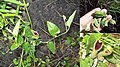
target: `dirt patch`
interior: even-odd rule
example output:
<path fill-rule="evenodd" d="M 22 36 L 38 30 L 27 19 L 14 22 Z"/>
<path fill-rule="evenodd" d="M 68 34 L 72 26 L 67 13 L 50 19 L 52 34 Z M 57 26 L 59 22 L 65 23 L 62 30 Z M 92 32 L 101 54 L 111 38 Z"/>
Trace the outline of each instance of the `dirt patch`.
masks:
<path fill-rule="evenodd" d="M 69 34 L 71 34 L 75 31 L 79 31 L 79 25 L 73 24 L 75 23 L 79 24 L 80 13 L 79 10 L 80 12 L 79 7 L 80 7 L 79 0 L 74 0 L 76 1 L 72 0 L 33 0 L 33 2 L 30 2 L 30 5 L 29 10 L 33 24 L 33 26 L 32 26 L 34 30 L 37 30 L 40 34 L 41 32 L 41 36 L 44 40 L 45 41 L 49 39 L 49 36 L 45 33 L 42 31 L 44 30 L 47 31 L 46 21 L 50 21 L 56 24 L 61 30 L 61 32 L 65 31 L 65 28 L 63 20 L 61 16 L 59 15 L 64 15 L 68 18 L 74 11 L 75 10 L 77 10 L 76 16 L 75 17 L 74 22 L 71 27 Z M 43 30 L 41 30 L 42 27 Z"/>
<path fill-rule="evenodd" d="M 76 16 L 75 17 L 74 22 L 73 22 L 69 32 L 65 35 L 62 37 L 55 39 L 56 43 L 56 47 L 57 51 L 56 54 L 52 54 L 48 49 L 46 45 L 47 44 L 40 44 L 40 45 L 36 47 L 36 52 L 35 54 L 38 59 L 42 58 L 44 61 L 46 56 L 49 56 L 51 61 L 51 67 L 54 67 L 60 63 L 64 61 L 64 58 L 69 57 L 69 61 L 68 61 L 72 67 L 73 67 L 74 64 L 78 64 L 79 62 L 78 63 L 79 53 L 78 55 L 79 49 L 79 44 L 76 40 L 76 46 L 72 47 L 68 44 L 65 43 L 67 39 L 65 38 L 68 36 L 72 37 L 74 40 L 78 37 L 78 33 L 77 35 L 74 35 L 74 33 L 79 31 L 79 20 L 80 16 L 79 11 L 80 11 L 79 6 L 80 8 L 80 4 L 79 0 L 31 0 L 27 0 L 27 2 L 31 5 L 27 8 L 29 8 L 29 10 L 32 22 L 33 22 L 32 27 L 35 30 L 39 32 L 41 37 L 43 41 L 47 41 L 52 37 L 50 36 L 43 31 L 47 31 L 46 21 L 50 21 L 56 24 L 61 30 L 61 32 L 64 32 L 65 30 L 65 28 L 63 20 L 61 16 L 59 15 L 64 15 L 68 18 L 74 11 L 75 10 L 77 10 Z M 20 57 L 21 53 L 21 49 L 20 48 L 15 50 L 11 53 L 10 49 L 10 45 L 11 45 L 8 40 L 8 42 L 1 42 L 4 40 L 0 40 L 1 41 L 0 44 L 0 67 L 10 67 L 8 66 L 14 67 L 14 65 L 12 63 L 13 59 L 16 58 Z M 26 15 L 25 13 L 25 16 L 27 19 Z M 60 65 L 62 66 L 61 63 Z"/>

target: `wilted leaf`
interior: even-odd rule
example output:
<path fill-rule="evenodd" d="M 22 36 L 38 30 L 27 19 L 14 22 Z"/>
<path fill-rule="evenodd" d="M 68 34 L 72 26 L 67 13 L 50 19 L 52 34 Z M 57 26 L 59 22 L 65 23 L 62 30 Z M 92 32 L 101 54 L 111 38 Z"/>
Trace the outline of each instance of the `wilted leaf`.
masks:
<path fill-rule="evenodd" d="M 56 35 L 60 33 L 60 30 L 56 25 L 49 21 L 47 21 L 47 25 L 49 33 L 53 36 L 58 36 Z"/>
<path fill-rule="evenodd" d="M 47 45 L 49 49 L 54 55 L 56 51 L 55 45 L 51 40 L 50 43 L 49 41 Z"/>

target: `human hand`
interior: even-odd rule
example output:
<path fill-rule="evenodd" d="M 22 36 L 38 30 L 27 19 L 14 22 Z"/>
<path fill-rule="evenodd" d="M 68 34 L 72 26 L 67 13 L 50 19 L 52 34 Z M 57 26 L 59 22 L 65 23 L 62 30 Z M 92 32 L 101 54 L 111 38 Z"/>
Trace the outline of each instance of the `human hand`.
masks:
<path fill-rule="evenodd" d="M 92 23 L 93 21 L 93 16 L 92 15 L 97 11 L 103 11 L 103 12 L 107 13 L 107 10 L 106 9 L 102 9 L 102 10 L 100 8 L 96 8 L 92 10 L 86 14 L 82 17 L 80 19 L 80 31 L 84 29 L 87 25 Z M 113 16 L 109 15 L 105 18 L 109 21 L 113 18 L 111 17 Z M 99 31 L 103 28 L 100 27 L 96 29 L 98 30 Z"/>

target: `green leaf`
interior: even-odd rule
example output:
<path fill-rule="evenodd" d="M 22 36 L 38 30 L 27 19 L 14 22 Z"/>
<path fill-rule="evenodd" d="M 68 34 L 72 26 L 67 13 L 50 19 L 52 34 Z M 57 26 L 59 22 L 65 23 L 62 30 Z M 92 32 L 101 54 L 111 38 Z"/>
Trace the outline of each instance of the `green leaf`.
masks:
<path fill-rule="evenodd" d="M 18 16 L 15 14 L 2 14 L 7 17 L 14 16 Z"/>
<path fill-rule="evenodd" d="M 47 45 L 49 49 L 54 55 L 56 51 L 55 45 L 51 40 L 50 43 L 49 41 Z"/>
<path fill-rule="evenodd" d="M 7 13 L 16 13 L 16 10 L 10 10 L 4 9 L 0 9 L 0 12 Z M 19 13 L 22 13 L 20 10 Z"/>
<path fill-rule="evenodd" d="M 105 57 L 107 60 L 108 61 L 115 64 L 117 62 L 115 58 L 114 59 L 113 55 L 110 55 Z"/>
<path fill-rule="evenodd" d="M 17 39 L 17 43 L 20 44 L 24 43 L 23 42 L 23 37 L 20 35 L 18 35 Z"/>
<path fill-rule="evenodd" d="M 106 17 L 107 15 L 107 14 L 101 11 L 96 11 L 95 13 L 95 17 Z"/>
<path fill-rule="evenodd" d="M 47 21 L 47 25 L 49 33 L 53 36 L 58 36 L 56 35 L 60 33 L 60 30 L 56 25 L 49 21 Z"/>
<path fill-rule="evenodd" d="M 97 67 L 108 67 L 107 63 L 99 62 L 98 63 Z"/>
<path fill-rule="evenodd" d="M 71 16 L 69 18 L 65 24 L 66 28 L 68 25 L 69 29 L 73 21 L 74 17 L 76 13 L 76 9 Z"/>
<path fill-rule="evenodd" d="M 83 43 L 88 44 L 88 41 L 90 37 L 89 35 L 85 35 L 82 41 Z"/>
<path fill-rule="evenodd" d="M 93 63 L 93 61 L 90 57 L 86 57 L 83 61 L 83 59 L 80 59 L 80 67 L 91 67 Z"/>
<path fill-rule="evenodd" d="M 100 27 L 105 27 L 105 23 L 107 19 L 105 18 L 104 18 L 101 20 Z"/>
<path fill-rule="evenodd" d="M 98 40 L 102 37 L 103 33 L 92 33 L 92 35 L 96 38 L 94 39 Z"/>
<path fill-rule="evenodd" d="M 4 26 L 5 25 L 4 20 L 1 16 L 0 19 L 0 28 L 1 30 Z"/>
<path fill-rule="evenodd" d="M 116 24 L 116 21 L 112 19 L 110 21 L 111 24 Z"/>
<path fill-rule="evenodd" d="M 31 65 L 31 63 L 28 63 L 24 66 L 26 67 L 30 67 Z"/>
<path fill-rule="evenodd" d="M 0 9 L 0 12 L 12 13 L 15 13 L 15 10 L 12 10 Z"/>
<path fill-rule="evenodd" d="M 19 10 L 20 6 L 17 6 L 16 12 L 17 16 L 19 14 Z"/>
<path fill-rule="evenodd" d="M 27 42 L 25 42 L 22 46 L 25 51 L 26 55 L 28 53 L 30 48 L 29 47 L 29 43 Z"/>
<path fill-rule="evenodd" d="M 2 32 L 4 36 L 7 36 L 7 32 L 3 29 L 2 28 Z"/>
<path fill-rule="evenodd" d="M 15 26 L 13 30 L 13 33 L 11 33 L 15 36 L 17 36 L 19 31 L 20 25 L 20 21 L 19 19 Z"/>
<path fill-rule="evenodd" d="M 99 24 L 96 18 L 94 18 L 93 21 L 94 26 L 97 28 L 99 27 Z"/>
<path fill-rule="evenodd" d="M 26 60 L 27 62 L 31 62 L 31 60 L 30 56 L 27 56 Z"/>
<path fill-rule="evenodd" d="M 33 34 L 30 27 L 28 26 L 26 26 L 24 30 L 25 32 L 25 36 L 27 37 L 31 37 L 32 39 Z"/>
<path fill-rule="evenodd" d="M 16 66 L 19 62 L 15 57 L 13 60 L 13 62 Z"/>
<path fill-rule="evenodd" d="M 76 64 L 74 64 L 74 67 L 80 67 Z"/>
<path fill-rule="evenodd" d="M 9 19 L 13 25 L 15 22 L 14 21 L 14 17 L 10 17 Z"/>
<path fill-rule="evenodd" d="M 17 49 L 19 46 L 19 44 L 15 43 L 11 46 L 11 48 L 9 49 L 13 50 Z"/>
<path fill-rule="evenodd" d="M 22 6 L 26 5 L 20 2 L 21 1 L 12 0 L 4 0 L 4 1 L 16 4 Z"/>
<path fill-rule="evenodd" d="M 72 37 L 67 37 L 66 44 L 69 44 L 73 41 Z"/>

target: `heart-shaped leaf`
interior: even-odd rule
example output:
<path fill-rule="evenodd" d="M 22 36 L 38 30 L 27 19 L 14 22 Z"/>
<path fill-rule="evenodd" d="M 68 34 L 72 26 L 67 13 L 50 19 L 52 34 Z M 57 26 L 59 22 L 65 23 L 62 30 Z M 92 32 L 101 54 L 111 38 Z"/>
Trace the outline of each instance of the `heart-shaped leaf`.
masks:
<path fill-rule="evenodd" d="M 47 21 L 47 25 L 49 33 L 53 36 L 58 36 L 56 35 L 60 33 L 60 29 L 57 27 L 59 26 L 57 26 L 53 23 L 49 21 Z"/>
<path fill-rule="evenodd" d="M 74 17 L 76 13 L 76 9 L 71 16 L 69 18 L 65 24 L 66 28 L 68 25 L 69 29 L 73 21 Z"/>
<path fill-rule="evenodd" d="M 49 49 L 54 55 L 56 51 L 55 45 L 51 40 L 50 43 L 49 41 L 47 45 Z"/>

